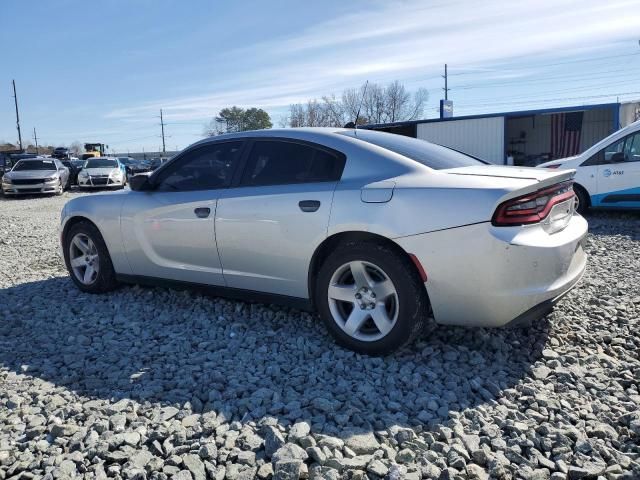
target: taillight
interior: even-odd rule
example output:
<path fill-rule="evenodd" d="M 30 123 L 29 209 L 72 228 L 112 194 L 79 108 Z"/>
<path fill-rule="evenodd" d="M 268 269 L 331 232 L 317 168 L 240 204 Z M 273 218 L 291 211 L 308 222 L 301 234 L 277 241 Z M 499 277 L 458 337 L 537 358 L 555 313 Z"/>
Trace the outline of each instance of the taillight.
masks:
<path fill-rule="evenodd" d="M 565 201 L 576 196 L 573 190 L 573 182 L 564 182 L 542 190 L 529 194 L 511 199 L 499 205 L 492 219 L 493 226 L 509 226 L 531 224 L 540 222 L 546 218 L 554 205 Z"/>
<path fill-rule="evenodd" d="M 550 164 L 552 165 L 548 165 L 543 168 L 553 169 L 556 169 L 560 167 L 562 165 L 560 164 Z"/>

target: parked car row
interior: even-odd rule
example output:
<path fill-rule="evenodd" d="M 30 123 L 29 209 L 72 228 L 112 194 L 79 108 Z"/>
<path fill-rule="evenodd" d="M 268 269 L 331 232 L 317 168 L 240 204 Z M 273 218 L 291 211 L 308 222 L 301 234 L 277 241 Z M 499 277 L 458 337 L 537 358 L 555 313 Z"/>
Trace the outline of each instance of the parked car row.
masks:
<path fill-rule="evenodd" d="M 59 194 L 75 185 L 82 189 L 108 188 L 112 189 L 123 188 L 127 183 L 129 177 L 139 174 L 152 172 L 154 168 L 151 162 L 136 159 L 129 157 L 98 157 L 82 160 L 70 157 L 65 149 L 60 148 L 55 150 L 56 156 L 49 157 L 39 156 L 35 154 L 15 154 L 3 159 L 2 167 L 3 179 L 1 185 L 2 192 L 8 196 L 24 194 Z"/>

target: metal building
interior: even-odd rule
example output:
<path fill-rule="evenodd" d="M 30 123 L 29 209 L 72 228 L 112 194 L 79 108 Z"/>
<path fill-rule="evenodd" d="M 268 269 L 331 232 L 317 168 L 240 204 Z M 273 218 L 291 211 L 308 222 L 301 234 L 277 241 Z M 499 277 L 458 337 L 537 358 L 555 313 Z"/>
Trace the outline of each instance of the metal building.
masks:
<path fill-rule="evenodd" d="M 414 137 L 456 149 L 495 164 L 509 164 L 532 166 L 549 160 L 578 154 L 615 131 L 640 118 L 640 102 L 626 102 L 498 113 L 391 123 L 367 125 L 362 127 Z"/>

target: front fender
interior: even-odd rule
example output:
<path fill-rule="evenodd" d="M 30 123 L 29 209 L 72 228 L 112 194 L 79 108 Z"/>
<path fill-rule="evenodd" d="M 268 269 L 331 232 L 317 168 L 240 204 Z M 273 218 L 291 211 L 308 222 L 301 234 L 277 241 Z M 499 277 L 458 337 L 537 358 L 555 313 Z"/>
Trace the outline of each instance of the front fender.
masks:
<path fill-rule="evenodd" d="M 126 196 L 125 192 L 116 192 L 105 194 L 89 195 L 73 199 L 63 207 L 60 229 L 60 238 L 61 242 L 70 222 L 76 221 L 80 218 L 87 219 L 96 225 L 104 240 L 110 255 L 116 273 L 130 274 L 131 270 L 126 257 L 124 245 L 122 239 L 120 224 L 120 215 Z"/>

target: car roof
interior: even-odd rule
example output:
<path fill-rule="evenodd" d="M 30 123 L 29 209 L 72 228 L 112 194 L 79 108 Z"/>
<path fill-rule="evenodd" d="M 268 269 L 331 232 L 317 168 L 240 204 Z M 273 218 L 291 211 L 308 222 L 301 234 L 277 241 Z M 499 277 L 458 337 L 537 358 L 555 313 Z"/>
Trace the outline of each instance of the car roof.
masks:
<path fill-rule="evenodd" d="M 327 138 L 335 137 L 335 134 L 344 131 L 348 131 L 352 129 L 348 129 L 333 127 L 298 127 L 296 128 L 287 128 L 271 129 L 253 130 L 223 134 L 221 135 L 208 137 L 191 145 L 193 146 L 229 139 L 237 139 L 263 137 L 275 137 L 308 140 L 315 140 L 320 141 L 322 137 Z"/>

